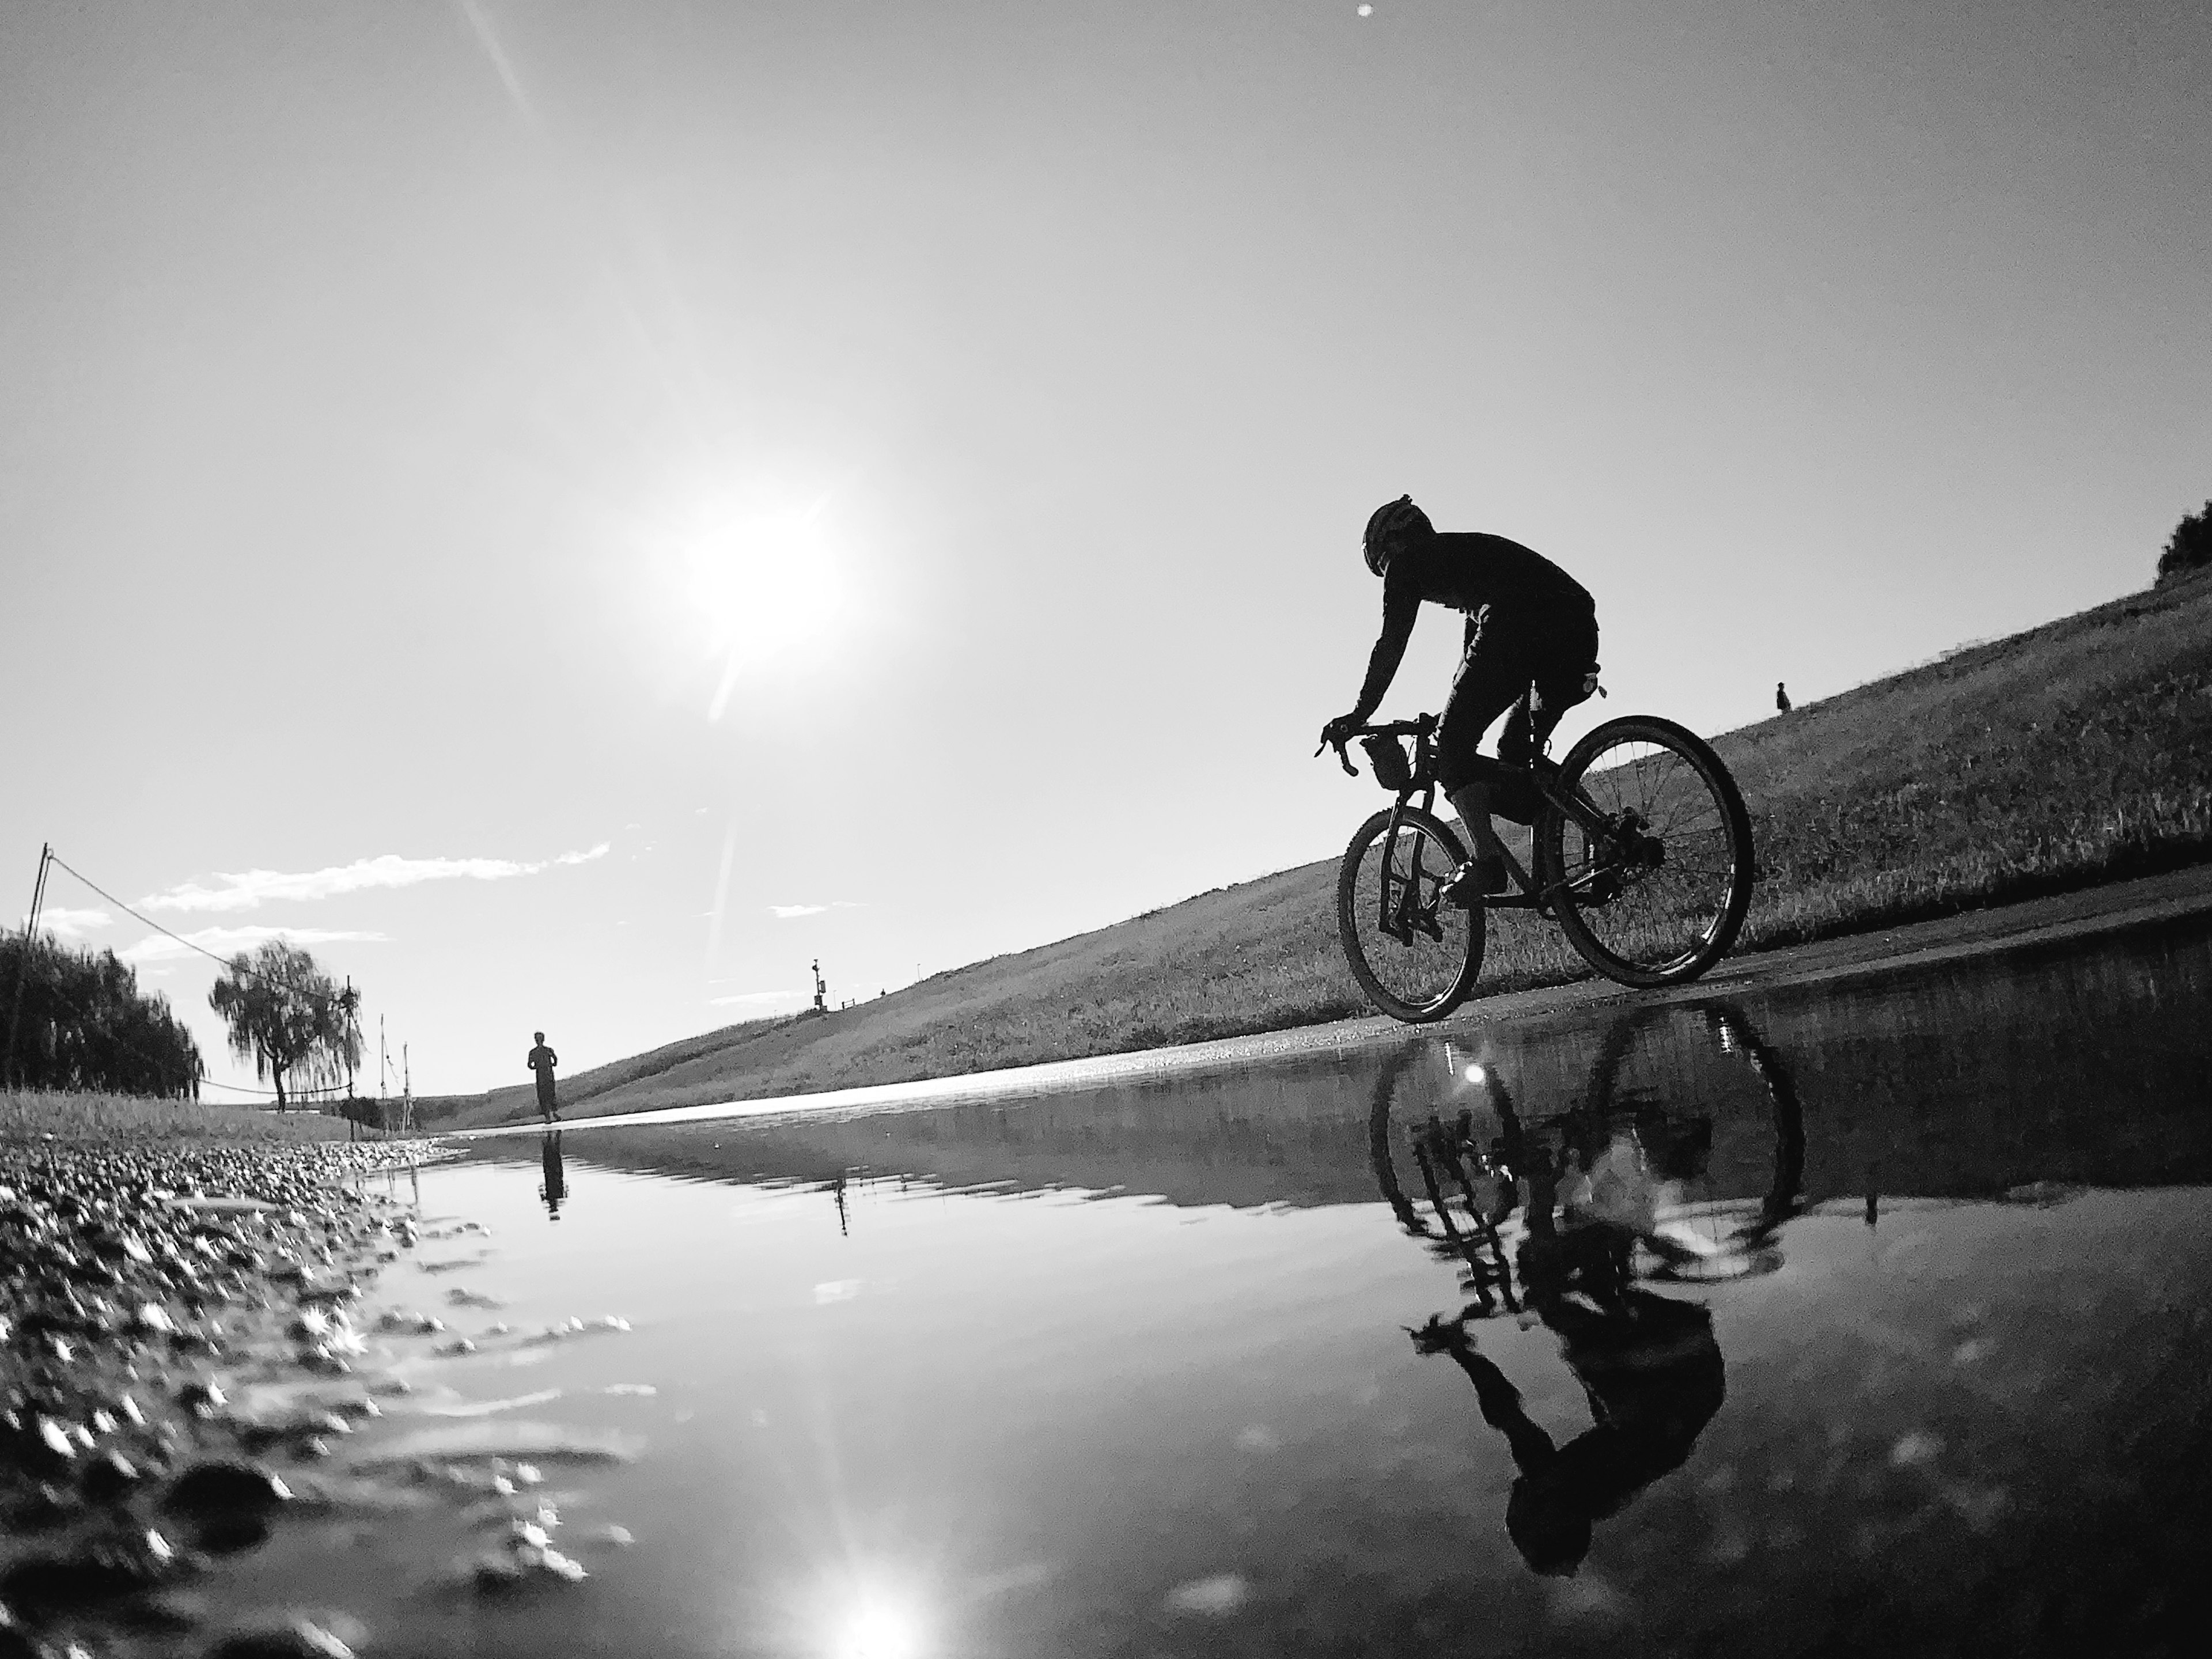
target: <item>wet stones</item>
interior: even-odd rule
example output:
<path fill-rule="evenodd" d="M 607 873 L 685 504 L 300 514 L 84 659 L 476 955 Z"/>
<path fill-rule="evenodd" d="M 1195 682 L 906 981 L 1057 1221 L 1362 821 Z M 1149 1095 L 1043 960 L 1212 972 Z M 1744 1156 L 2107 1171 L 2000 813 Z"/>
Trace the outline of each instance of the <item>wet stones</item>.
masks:
<path fill-rule="evenodd" d="M 205 1622 L 204 1609 L 164 1623 L 161 1607 L 203 1601 L 174 1588 L 207 1557 L 258 1544 L 289 1500 L 283 1480 L 239 1455 L 249 1427 L 237 1419 L 228 1382 L 208 1363 L 221 1353 L 255 1394 L 290 1370 L 343 1365 L 360 1344 L 343 1311 L 360 1293 L 354 1270 L 396 1236 L 379 1206 L 330 1185 L 333 1178 L 415 1158 L 414 1149 L 329 1145 L 250 1149 L 170 1144 L 92 1146 L 43 1141 L 0 1144 L 0 1656 L 105 1650 L 96 1632 L 189 1628 Z M 322 1445 L 349 1425 L 328 1410 L 286 1425 L 285 1446 Z M 257 1630 L 250 1637 L 291 1642 L 270 1651 L 344 1651 Z"/>

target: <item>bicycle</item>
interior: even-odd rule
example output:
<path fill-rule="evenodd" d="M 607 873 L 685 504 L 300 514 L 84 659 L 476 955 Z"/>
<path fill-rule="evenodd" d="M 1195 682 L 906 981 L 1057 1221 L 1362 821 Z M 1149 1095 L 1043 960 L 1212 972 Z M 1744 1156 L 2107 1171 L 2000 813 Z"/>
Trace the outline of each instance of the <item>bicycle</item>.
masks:
<path fill-rule="evenodd" d="M 1434 715 L 1360 727 L 1334 744 L 1346 775 L 1358 775 L 1346 747 L 1358 740 L 1379 782 L 1398 799 L 1361 824 L 1345 852 L 1336 891 L 1340 938 L 1356 979 L 1378 1009 L 1407 1024 L 1445 1018 L 1471 994 L 1483 959 L 1487 909 L 1530 909 L 1558 924 L 1573 947 L 1601 975 L 1633 988 L 1684 984 L 1707 971 L 1735 943 L 1751 897 L 1754 857 L 1748 816 L 1733 778 L 1712 749 L 1683 726 L 1654 715 L 1616 717 L 1591 730 L 1555 765 L 1540 754 L 1526 765 L 1485 760 L 1494 783 L 1519 801 L 1534 830 L 1531 871 L 1505 852 L 1510 890 L 1463 907 L 1443 900 L 1441 890 L 1467 853 L 1455 832 L 1434 815 Z M 1524 726 L 1534 687 L 1520 701 Z"/>

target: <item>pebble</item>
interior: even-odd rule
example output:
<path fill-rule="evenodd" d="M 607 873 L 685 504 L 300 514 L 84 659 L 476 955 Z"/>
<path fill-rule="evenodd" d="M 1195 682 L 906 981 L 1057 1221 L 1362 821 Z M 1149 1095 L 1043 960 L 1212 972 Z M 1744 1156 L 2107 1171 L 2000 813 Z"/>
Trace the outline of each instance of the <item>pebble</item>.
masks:
<path fill-rule="evenodd" d="M 175 1481 L 161 1498 L 161 1510 L 184 1527 L 194 1547 L 213 1553 L 229 1553 L 257 1545 L 267 1538 L 272 1517 L 292 1497 L 283 1480 L 265 1469 L 235 1462 L 211 1462 L 195 1465 Z"/>
<path fill-rule="evenodd" d="M 207 1650 L 207 1659 L 353 1659 L 357 1646 L 366 1640 L 366 1632 L 359 1622 L 339 1613 L 289 1614 L 231 1632 Z"/>

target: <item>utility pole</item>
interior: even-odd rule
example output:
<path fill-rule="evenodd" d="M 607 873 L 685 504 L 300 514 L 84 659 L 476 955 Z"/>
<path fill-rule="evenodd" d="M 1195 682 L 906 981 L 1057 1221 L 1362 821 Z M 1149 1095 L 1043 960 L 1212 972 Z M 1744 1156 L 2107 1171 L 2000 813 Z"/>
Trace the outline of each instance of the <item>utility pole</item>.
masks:
<path fill-rule="evenodd" d="M 15 1059 L 23 994 L 30 970 L 39 917 L 42 906 L 44 888 L 52 855 L 51 844 L 43 842 L 32 902 L 23 931 L 22 952 L 19 961 L 4 1066 L 0 1065 L 0 1077 L 12 1080 L 15 1075 Z"/>

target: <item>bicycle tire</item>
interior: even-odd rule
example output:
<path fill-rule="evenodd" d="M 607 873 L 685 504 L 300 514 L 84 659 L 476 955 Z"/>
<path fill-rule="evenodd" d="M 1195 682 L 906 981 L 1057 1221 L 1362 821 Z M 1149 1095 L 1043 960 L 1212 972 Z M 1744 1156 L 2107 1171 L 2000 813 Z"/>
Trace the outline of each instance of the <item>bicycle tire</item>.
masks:
<path fill-rule="evenodd" d="M 1396 847 L 1370 860 L 1394 817 L 1390 810 L 1380 811 L 1364 822 L 1347 846 L 1338 875 L 1337 912 L 1340 943 L 1356 980 L 1377 1009 L 1406 1024 L 1425 1024 L 1445 1018 L 1465 1000 L 1479 975 L 1485 943 L 1485 912 L 1480 905 L 1465 909 L 1442 902 L 1437 891 L 1467 854 L 1455 836 L 1433 816 L 1407 805 L 1397 812 L 1399 843 L 1411 839 L 1414 850 L 1403 869 L 1418 875 L 1411 902 L 1423 922 L 1436 930 L 1434 936 L 1413 929 L 1411 937 L 1394 937 L 1381 929 L 1386 870 L 1395 875 Z M 1419 848 L 1432 842 L 1441 868 L 1418 862 Z"/>
<path fill-rule="evenodd" d="M 1581 738 L 1561 763 L 1558 781 L 1567 791 L 1579 790 L 1608 817 L 1636 811 L 1648 833 L 1638 832 L 1639 848 L 1656 848 L 1658 861 L 1647 866 L 1626 861 L 1547 802 L 1537 826 L 1536 851 L 1540 884 L 1551 892 L 1555 915 L 1570 943 L 1601 975 L 1633 988 L 1679 985 L 1698 978 L 1728 952 L 1741 927 L 1753 888 L 1753 842 L 1748 816 L 1734 779 L 1709 744 L 1674 721 L 1654 716 L 1628 716 L 1605 722 Z"/>

